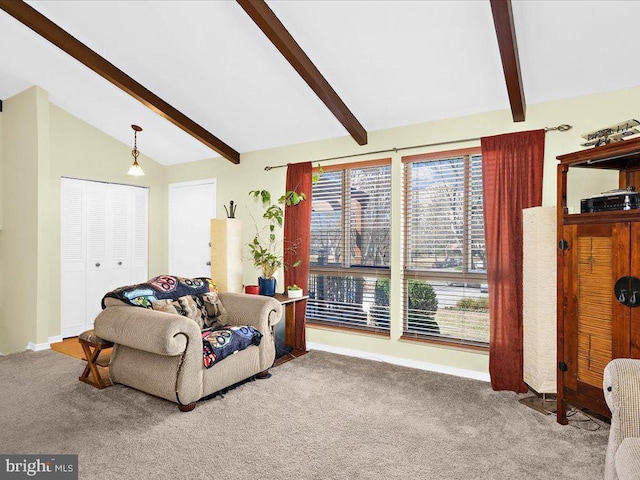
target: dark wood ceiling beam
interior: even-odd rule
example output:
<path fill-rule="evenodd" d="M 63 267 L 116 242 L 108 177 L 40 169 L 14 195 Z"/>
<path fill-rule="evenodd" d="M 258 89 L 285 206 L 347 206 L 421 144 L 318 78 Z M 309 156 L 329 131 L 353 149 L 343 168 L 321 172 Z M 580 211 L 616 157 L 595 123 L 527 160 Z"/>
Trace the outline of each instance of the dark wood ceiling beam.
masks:
<path fill-rule="evenodd" d="M 360 145 L 367 145 L 367 132 L 306 54 L 280 21 L 275 14 L 263 0 L 236 0 L 237 2 L 311 88 L 356 141 Z"/>
<path fill-rule="evenodd" d="M 516 37 L 512 11 L 512 5 L 511 0 L 490 0 L 495 29 L 497 37 L 512 114 L 514 122 L 520 122 L 525 120 L 525 113 L 526 107 L 522 83 Z"/>
<path fill-rule="evenodd" d="M 235 150 L 132 78 L 78 40 L 39 12 L 21 0 L 0 0 L 0 8 L 13 17 L 110 82 L 133 97 L 158 114 L 235 164 L 240 163 L 240 154 Z"/>

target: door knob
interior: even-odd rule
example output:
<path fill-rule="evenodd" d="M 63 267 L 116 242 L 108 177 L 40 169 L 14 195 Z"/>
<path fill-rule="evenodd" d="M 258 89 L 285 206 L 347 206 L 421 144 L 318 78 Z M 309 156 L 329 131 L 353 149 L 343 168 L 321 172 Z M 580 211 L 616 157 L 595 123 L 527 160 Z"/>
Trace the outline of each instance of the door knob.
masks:
<path fill-rule="evenodd" d="M 102 265 L 98 262 L 96 262 L 95 265 L 96 267 L 100 267 Z"/>
<path fill-rule="evenodd" d="M 121 266 L 123 262 L 121 260 L 120 262 L 119 260 L 118 265 Z"/>
<path fill-rule="evenodd" d="M 211 266 L 211 261 L 207 261 L 206 264 L 207 266 Z"/>

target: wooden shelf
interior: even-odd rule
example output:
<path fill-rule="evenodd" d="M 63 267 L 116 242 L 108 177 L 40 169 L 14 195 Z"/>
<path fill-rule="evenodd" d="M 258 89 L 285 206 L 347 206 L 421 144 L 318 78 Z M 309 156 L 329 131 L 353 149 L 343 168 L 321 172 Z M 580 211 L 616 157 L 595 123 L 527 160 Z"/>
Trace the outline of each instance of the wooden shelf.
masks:
<path fill-rule="evenodd" d="M 560 162 L 560 164 L 590 168 L 611 169 L 620 170 L 628 168 L 633 165 L 640 163 L 640 138 L 636 139 L 621 141 L 598 147 L 590 148 L 556 157 Z"/>
<path fill-rule="evenodd" d="M 623 210 L 607 211 L 586 213 L 566 214 L 562 214 L 562 223 L 566 225 L 595 223 L 599 224 L 606 223 L 613 223 L 621 221 L 640 221 L 640 209 L 635 209 L 633 210 Z"/>

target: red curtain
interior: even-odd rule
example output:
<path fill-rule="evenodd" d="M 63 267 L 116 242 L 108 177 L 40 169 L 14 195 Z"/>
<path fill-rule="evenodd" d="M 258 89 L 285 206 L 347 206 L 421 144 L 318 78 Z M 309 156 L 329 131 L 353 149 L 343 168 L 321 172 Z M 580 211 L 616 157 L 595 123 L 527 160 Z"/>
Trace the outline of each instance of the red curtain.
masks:
<path fill-rule="evenodd" d="M 290 266 L 285 269 L 285 286 L 296 284 L 303 289 L 304 294 L 308 294 L 308 285 L 310 246 L 312 175 L 312 167 L 311 162 L 288 164 L 286 182 L 286 191 L 294 191 L 306 194 L 306 200 L 301 202 L 297 206 L 285 206 L 284 241 L 285 252 L 284 257 L 287 265 L 293 265 L 297 260 L 301 260 L 301 264 L 294 268 Z M 306 300 L 296 302 L 295 320 L 296 318 L 294 349 L 299 350 L 304 350 L 306 344 L 304 324 L 306 305 Z M 296 252 L 291 252 L 286 249 L 293 245 L 297 245 Z"/>
<path fill-rule="evenodd" d="M 496 390 L 509 390 L 519 393 L 526 393 L 528 388 L 523 379 L 523 333 L 522 320 L 523 312 L 522 261 L 522 209 L 541 205 L 545 133 L 543 129 L 481 138 L 487 271 L 490 296 L 490 317 L 489 366 L 492 388 Z"/>

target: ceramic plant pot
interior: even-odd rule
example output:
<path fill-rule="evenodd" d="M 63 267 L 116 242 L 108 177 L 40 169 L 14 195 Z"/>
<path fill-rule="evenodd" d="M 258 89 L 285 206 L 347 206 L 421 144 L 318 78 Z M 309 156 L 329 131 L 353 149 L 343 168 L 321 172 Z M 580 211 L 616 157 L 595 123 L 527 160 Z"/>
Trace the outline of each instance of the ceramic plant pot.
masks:
<path fill-rule="evenodd" d="M 303 291 L 302 289 L 293 289 L 295 290 L 288 289 L 287 292 L 288 298 L 298 298 L 302 297 Z"/>
<path fill-rule="evenodd" d="M 277 282 L 275 278 L 270 278 L 258 277 L 259 287 L 259 294 L 265 296 L 274 296 L 276 292 L 276 286 Z"/>

